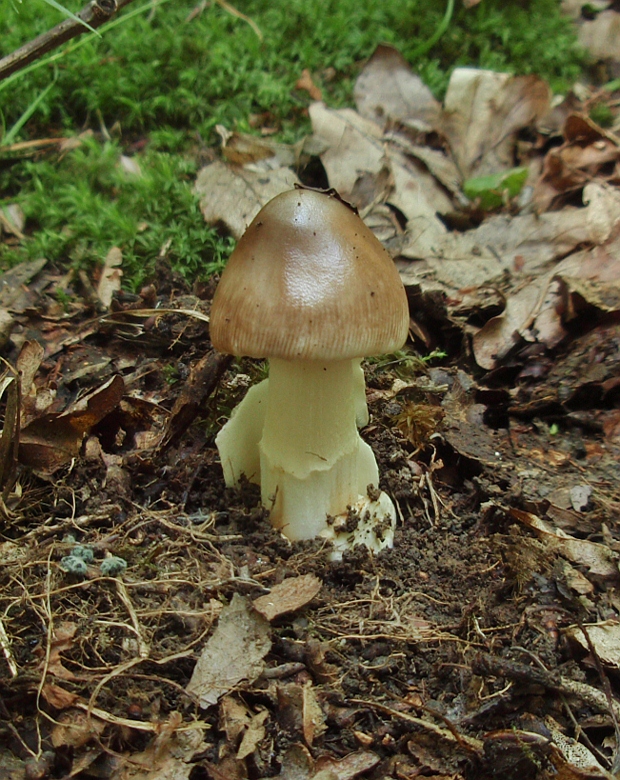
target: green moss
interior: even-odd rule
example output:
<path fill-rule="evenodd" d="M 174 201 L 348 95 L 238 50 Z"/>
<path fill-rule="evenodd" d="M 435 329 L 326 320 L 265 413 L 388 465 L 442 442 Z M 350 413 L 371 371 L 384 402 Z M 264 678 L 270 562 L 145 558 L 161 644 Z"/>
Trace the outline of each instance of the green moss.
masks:
<path fill-rule="evenodd" d="M 121 151 L 116 143 L 101 143 L 88 138 L 81 146 L 60 160 L 28 161 L 19 165 L 19 180 L 22 186 L 14 198 L 24 209 L 32 235 L 19 250 L 0 243 L 0 262 L 9 265 L 24 259 L 33 259 L 42 256 L 81 266 L 102 261 L 111 247 L 117 244 L 123 251 L 123 270 L 133 286 L 138 287 L 150 278 L 163 247 L 173 267 L 191 280 L 198 276 L 206 277 L 220 270 L 232 246 L 231 240 L 220 237 L 216 231 L 206 226 L 192 189 L 197 164 L 189 157 L 149 149 L 138 159 L 142 175 L 128 174 L 120 163 Z M 18 171 L 11 171 L 12 185 L 16 183 Z"/>
<path fill-rule="evenodd" d="M 598 103 L 592 107 L 589 113 L 590 118 L 601 127 L 605 128 L 613 126 L 614 116 L 610 107 L 604 103 Z"/>

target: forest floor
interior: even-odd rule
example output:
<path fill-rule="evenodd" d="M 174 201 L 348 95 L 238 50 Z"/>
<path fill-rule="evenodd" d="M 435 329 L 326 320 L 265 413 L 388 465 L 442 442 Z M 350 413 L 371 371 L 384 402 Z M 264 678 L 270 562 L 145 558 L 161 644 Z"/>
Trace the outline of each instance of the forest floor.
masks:
<path fill-rule="evenodd" d="M 213 438 L 249 386 L 265 375 L 261 362 L 218 355 L 209 345 L 208 315 L 217 280 L 191 285 L 170 266 L 164 245 L 155 272 L 138 294 L 121 290 L 123 247 L 114 247 L 95 275 L 31 259 L 0 277 L 0 332 L 7 361 L 0 386 L 5 415 L 0 447 L 2 510 L 0 550 L 0 779 L 219 780 L 349 780 L 356 777 L 448 780 L 611 778 L 620 772 L 620 245 L 619 138 L 590 117 L 594 105 L 617 111 L 612 95 L 585 89 L 556 102 L 542 78 L 456 69 L 441 105 L 393 48 L 382 45 L 362 70 L 355 86 L 356 109 L 331 109 L 318 100 L 308 108 L 313 135 L 296 146 L 223 130 L 220 154 L 201 155 L 195 189 L 206 222 L 236 239 L 266 200 L 296 184 L 335 188 L 352 202 L 395 259 L 408 294 L 411 316 L 410 340 L 404 352 L 365 362 L 370 423 L 360 432 L 376 453 L 383 488 L 399 508 L 394 547 L 373 556 L 362 546 L 333 561 L 329 544 L 321 540 L 291 543 L 271 527 L 256 485 L 226 488 Z M 2 212 L 3 241 L 16 242 L 24 229 L 19 209 Z M 118 155 L 127 175 L 141 176 L 139 166 Z"/>

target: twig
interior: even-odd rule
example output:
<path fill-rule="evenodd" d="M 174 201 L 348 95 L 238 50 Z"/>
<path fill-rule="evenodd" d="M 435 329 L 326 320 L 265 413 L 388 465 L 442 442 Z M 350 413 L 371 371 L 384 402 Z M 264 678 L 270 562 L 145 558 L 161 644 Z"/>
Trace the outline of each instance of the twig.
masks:
<path fill-rule="evenodd" d="M 19 671 L 12 652 L 9 638 L 7 634 L 2 620 L 0 618 L 0 646 L 3 652 L 12 677 L 16 677 Z"/>
<path fill-rule="evenodd" d="M 610 714 L 613 722 L 615 735 L 615 747 L 612 765 L 612 773 L 616 778 L 620 769 L 620 725 L 616 710 L 614 706 L 614 700 L 610 683 L 607 675 L 603 668 L 600 658 L 589 634 L 582 622 L 579 620 L 579 627 L 586 640 L 591 655 L 593 659 L 607 699 Z"/>
<path fill-rule="evenodd" d="M 215 0 L 219 5 L 231 15 L 241 19 L 247 23 L 248 23 L 261 42 L 263 41 L 263 35 L 259 27 L 252 19 L 241 12 L 232 5 L 226 0 Z"/>
<path fill-rule="evenodd" d="M 481 756 L 483 749 L 483 742 L 458 732 L 455 726 L 446 718 L 433 711 L 432 712 L 433 716 L 440 717 L 448 726 L 447 730 L 427 720 L 413 716 L 408 713 L 396 710 L 379 703 L 355 698 L 348 698 L 346 703 L 359 705 L 374 709 L 382 713 L 393 717 L 416 725 L 446 740 L 457 744 L 468 751 Z"/>
<path fill-rule="evenodd" d="M 66 19 L 54 27 L 0 60 L 0 80 L 4 79 L 42 56 L 81 34 L 90 27 L 95 29 L 105 23 L 120 9 L 133 0 L 91 0 L 77 15 L 80 21 L 70 18 Z"/>
<path fill-rule="evenodd" d="M 159 445 L 159 450 L 163 451 L 178 441 L 194 420 L 204 400 L 209 397 L 216 387 L 222 376 L 232 361 L 232 355 L 221 355 L 216 352 L 212 351 L 198 361 L 191 371 L 189 378 L 183 387 L 174 405 Z"/>
<path fill-rule="evenodd" d="M 138 638 L 139 653 L 140 659 L 145 659 L 149 657 L 150 649 L 148 642 L 143 637 L 139 620 L 125 586 L 121 579 L 117 579 L 116 584 L 118 596 L 128 611 L 134 631 Z"/>
<path fill-rule="evenodd" d="M 494 676 L 502 676 L 523 683 L 537 685 L 556 692 L 576 697 L 589 706 L 598 711 L 607 714 L 613 713 L 612 719 L 620 719 L 620 702 L 614 699 L 610 701 L 605 693 L 587 684 L 572 680 L 561 675 L 556 670 L 546 671 L 506 659 L 497 658 L 488 654 L 481 653 L 474 658 L 471 666 L 473 673 L 483 677 Z"/>

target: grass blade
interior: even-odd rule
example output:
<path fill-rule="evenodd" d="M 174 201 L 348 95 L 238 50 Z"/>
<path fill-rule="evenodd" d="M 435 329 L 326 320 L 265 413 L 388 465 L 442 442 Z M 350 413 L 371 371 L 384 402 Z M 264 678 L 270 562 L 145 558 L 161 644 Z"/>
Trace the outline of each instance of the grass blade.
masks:
<path fill-rule="evenodd" d="M 2 145 L 7 146 L 12 143 L 22 128 L 34 113 L 41 102 L 44 99 L 56 82 L 58 76 L 55 76 L 53 80 L 35 99 L 27 108 L 2 139 Z"/>
<path fill-rule="evenodd" d="M 99 37 L 101 37 L 100 33 L 94 28 L 82 19 L 77 15 L 73 13 L 55 0 L 44 0 L 44 2 L 58 10 L 66 16 L 81 24 L 85 27 L 90 31 Z"/>

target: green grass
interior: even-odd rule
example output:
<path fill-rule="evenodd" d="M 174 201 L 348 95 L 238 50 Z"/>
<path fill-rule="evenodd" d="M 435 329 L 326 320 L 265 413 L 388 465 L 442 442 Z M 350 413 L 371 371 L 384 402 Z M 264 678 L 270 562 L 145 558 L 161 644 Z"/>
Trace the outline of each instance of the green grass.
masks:
<path fill-rule="evenodd" d="M 14 163 L 0 175 L 5 202 L 19 200 L 27 214 L 29 236 L 23 247 L 0 253 L 0 263 L 7 264 L 42 254 L 60 263 L 101 261 L 112 244 L 122 246 L 126 258 L 125 283 L 135 287 L 147 279 L 162 244 L 172 238 L 170 259 L 190 278 L 199 271 L 206 276 L 219 266 L 231 245 L 203 225 L 190 185 L 196 168 L 193 151 L 199 145 L 216 145 L 215 124 L 248 132 L 250 115 L 268 112 L 268 124 L 279 129 L 279 140 L 293 141 L 308 132 L 308 95 L 293 88 L 303 68 L 310 69 L 330 106 L 351 105 L 352 87 L 362 61 L 383 41 L 398 47 L 439 97 L 443 94 L 452 68 L 462 64 L 523 73 L 539 72 L 561 91 L 575 79 L 583 63 L 568 22 L 559 16 L 559 0 L 485 0 L 468 12 L 458 0 L 449 27 L 425 55 L 416 55 L 441 27 L 446 3 L 411 0 L 238 0 L 236 7 L 255 21 L 263 33 L 263 43 L 246 22 L 225 12 L 215 1 L 192 21 L 185 21 L 194 3 L 174 0 L 142 8 L 136 0 L 101 38 L 88 33 L 66 46 L 66 53 L 48 55 L 50 61 L 0 84 L 0 117 L 6 130 L 23 139 L 78 133 L 82 128 L 119 127 L 120 139 L 116 144 L 92 141 L 61 159 L 54 155 L 39 160 Z M 4 3 L 0 32 L 3 55 L 62 19 L 62 14 L 40 0 Z M 147 138 L 146 151 L 137 156 L 145 177 L 135 181 L 116 166 L 119 154 L 129 143 Z M 64 0 L 69 11 L 78 11 L 84 3 Z M 32 114 L 22 126 L 16 125 L 30 110 Z"/>

